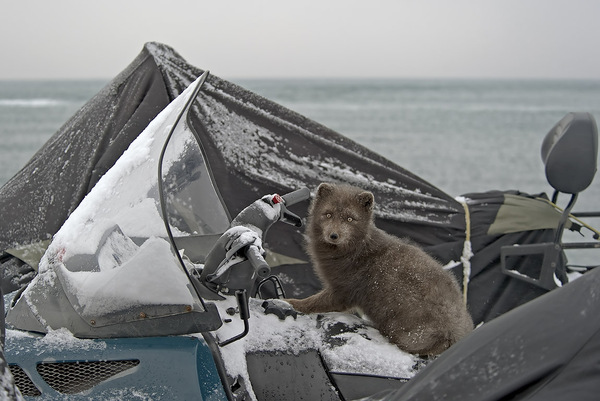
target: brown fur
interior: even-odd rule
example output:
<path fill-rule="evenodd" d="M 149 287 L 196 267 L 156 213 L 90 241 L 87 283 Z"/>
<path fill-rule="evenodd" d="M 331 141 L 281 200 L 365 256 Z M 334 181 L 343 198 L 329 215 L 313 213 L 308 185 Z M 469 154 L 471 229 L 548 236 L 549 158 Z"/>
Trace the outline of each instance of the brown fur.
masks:
<path fill-rule="evenodd" d="M 400 348 L 410 353 L 422 355 L 437 355 L 473 330 L 473 322 L 463 303 L 459 287 L 451 272 L 444 270 L 440 264 L 414 244 L 386 233 L 375 226 L 373 215 L 374 198 L 372 193 L 351 186 L 322 183 L 318 188 L 315 199 L 311 203 L 306 235 L 308 251 L 316 271 L 323 285 L 322 291 L 305 299 L 288 299 L 296 310 L 306 313 L 341 311 L 358 308 L 368 316 L 378 330 Z"/>

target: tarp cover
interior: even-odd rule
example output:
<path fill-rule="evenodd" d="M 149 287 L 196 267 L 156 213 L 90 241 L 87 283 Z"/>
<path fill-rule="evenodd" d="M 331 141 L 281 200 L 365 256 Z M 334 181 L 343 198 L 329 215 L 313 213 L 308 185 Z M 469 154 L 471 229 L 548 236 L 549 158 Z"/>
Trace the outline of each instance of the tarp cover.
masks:
<path fill-rule="evenodd" d="M 444 264 L 456 261 L 454 270 L 462 283 L 461 258 L 464 254 L 467 223 L 474 257 L 470 258 L 469 307 L 475 321 L 488 320 L 546 291 L 502 274 L 499 268 L 499 246 L 508 244 L 536 242 L 551 238 L 552 230 L 534 230 L 489 235 L 488 230 L 505 198 L 501 192 L 469 196 L 468 208 L 431 184 L 351 140 L 311 120 L 216 76 L 210 75 L 191 110 L 191 123 L 199 138 L 217 188 L 231 217 L 262 195 L 270 193 L 284 193 L 306 186 L 313 190 L 322 182 L 346 182 L 371 191 L 375 194 L 377 226 L 395 235 L 411 237 Z M 25 167 L 0 189 L 0 250 L 41 242 L 51 237 L 88 192 L 153 118 L 203 71 L 189 64 L 170 47 L 149 42 L 128 67 L 87 103 L 44 145 Z M 284 224 L 276 224 L 268 234 L 266 248 L 285 257 L 273 270 L 282 280 L 289 296 L 302 297 L 318 291 L 319 285 L 304 251 L 302 231 Z M 5 268 L 5 279 L 15 282 L 21 272 Z M 306 216 L 306 202 L 292 208 L 298 215 Z M 291 260 L 307 261 L 302 264 L 284 264 Z"/>

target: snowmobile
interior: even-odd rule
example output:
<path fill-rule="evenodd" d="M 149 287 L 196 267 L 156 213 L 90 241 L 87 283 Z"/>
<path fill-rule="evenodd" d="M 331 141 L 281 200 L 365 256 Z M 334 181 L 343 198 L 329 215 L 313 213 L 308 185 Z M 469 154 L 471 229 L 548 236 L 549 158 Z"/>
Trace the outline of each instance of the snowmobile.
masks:
<path fill-rule="evenodd" d="M 201 150 L 185 117 L 206 77 L 206 72 L 156 118 L 78 207 L 54 237 L 31 284 L 12 301 L 6 319 L 9 326 L 5 354 L 23 396 L 50 399 L 68 394 L 73 399 L 192 399 L 354 399 L 384 388 L 394 388 L 415 374 L 420 359 L 400 351 L 358 317 L 336 314 L 301 316 L 282 300 L 284 289 L 265 260 L 263 244 L 270 226 L 279 221 L 301 227 L 302 219 L 287 208 L 309 199 L 308 187 L 283 195 L 265 195 L 241 211 L 229 224 L 207 172 Z"/>
<path fill-rule="evenodd" d="M 313 399 L 317 400 L 516 399 L 548 399 L 548 394 L 581 399 L 597 394 L 598 319 L 598 268 L 567 284 L 562 230 L 581 228 L 570 213 L 578 193 L 588 186 L 596 171 L 597 131 L 594 119 L 587 113 L 571 113 L 551 130 L 545 148 L 547 168 L 577 156 L 578 174 L 563 174 L 565 167 L 546 172 L 552 185 L 574 197 L 563 213 L 545 200 L 519 193 L 495 192 L 465 195 L 459 202 L 415 176 L 324 127 L 185 64 L 173 51 L 159 44 L 148 44 L 138 59 L 62 128 L 44 152 L 21 171 L 28 180 L 13 179 L 0 190 L 0 206 L 13 210 L 23 224 L 11 224 L 11 216 L 3 216 L 1 235 L 4 289 L 16 290 L 8 297 L 5 361 L 20 393 L 28 399 L 168 399 L 249 400 Z M 396 235 L 408 235 L 445 263 L 459 278 L 474 321 L 486 323 L 433 361 L 401 352 L 359 316 L 343 313 L 300 315 L 280 298 L 305 296 L 316 288 L 302 250 L 302 217 L 306 212 L 311 188 L 325 180 L 349 182 L 370 189 L 381 202 L 377 225 Z M 75 136 L 89 127 L 105 132 L 100 138 Z M 69 169 L 89 171 L 88 179 L 74 182 Z M 560 333 L 575 327 L 567 345 Z M 53 196 L 36 196 L 41 187 Z M 596 242 L 577 246 L 597 247 Z"/>

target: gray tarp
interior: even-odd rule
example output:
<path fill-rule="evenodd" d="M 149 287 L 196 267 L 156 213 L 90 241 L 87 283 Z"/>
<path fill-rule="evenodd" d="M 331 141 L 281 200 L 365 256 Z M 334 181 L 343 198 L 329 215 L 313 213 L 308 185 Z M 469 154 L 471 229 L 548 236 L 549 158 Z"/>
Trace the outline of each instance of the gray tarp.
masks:
<path fill-rule="evenodd" d="M 410 237 L 421 244 L 444 264 L 453 261 L 461 262 L 466 234 L 466 216 L 464 206 L 433 185 L 334 131 L 236 85 L 212 75 L 208 79 L 191 111 L 191 123 L 200 141 L 217 188 L 231 217 L 265 193 L 284 193 L 305 186 L 313 190 L 323 181 L 346 182 L 371 190 L 375 194 L 377 226 L 393 234 Z M 154 117 L 203 71 L 189 64 L 170 47 L 149 42 L 130 65 L 78 111 L 16 175 L 0 189 L 0 250 L 35 243 L 50 238 L 98 180 Z M 552 238 L 551 229 L 489 235 L 488 230 L 505 198 L 502 192 L 471 196 L 469 204 L 472 250 L 469 307 L 475 321 L 488 320 L 545 292 L 499 272 L 499 246 L 517 243 L 528 243 Z M 319 284 L 309 263 L 277 266 L 273 271 L 281 276 L 289 296 L 301 297 L 317 291 Z M 307 260 L 301 231 L 284 224 L 275 224 L 269 233 L 266 246 L 278 254 L 297 260 Z M 7 283 L 17 287 L 31 278 L 23 275 L 27 268 L 5 254 L 3 267 Z M 306 216 L 307 202 L 292 208 L 298 215 Z M 462 282 L 462 267 L 459 262 L 454 271 Z"/>

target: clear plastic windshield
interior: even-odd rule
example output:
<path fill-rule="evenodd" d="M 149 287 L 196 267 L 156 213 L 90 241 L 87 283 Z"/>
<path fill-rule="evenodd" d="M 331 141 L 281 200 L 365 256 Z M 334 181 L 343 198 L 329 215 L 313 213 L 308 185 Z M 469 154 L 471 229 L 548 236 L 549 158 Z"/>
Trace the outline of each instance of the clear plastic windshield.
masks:
<path fill-rule="evenodd" d="M 228 228 L 229 219 L 221 201 L 213 185 L 211 177 L 200 148 L 192 131 L 187 128 L 174 131 L 166 149 L 163 165 L 163 177 L 164 193 L 169 224 L 174 236 L 178 237 L 192 235 L 196 236 L 201 235 L 221 234 Z"/>
<path fill-rule="evenodd" d="M 110 325 L 145 316 L 171 315 L 181 311 L 204 310 L 203 304 L 192 287 L 168 238 L 163 216 L 158 181 L 158 163 L 167 139 L 172 132 L 171 139 L 164 150 L 162 170 L 163 197 L 173 236 L 177 239 L 189 237 L 200 238 L 204 236 L 213 237 L 225 231 L 229 224 L 227 213 L 216 191 L 200 148 L 192 131 L 184 119 L 192 95 L 189 88 L 156 117 L 117 162 L 96 185 L 55 236 L 40 264 L 39 274 L 24 294 L 28 304 L 35 306 L 40 321 L 45 321 L 51 328 L 71 319 L 56 314 L 55 306 L 46 308 L 48 294 L 64 293 L 76 313 L 86 321 L 98 326 Z"/>

